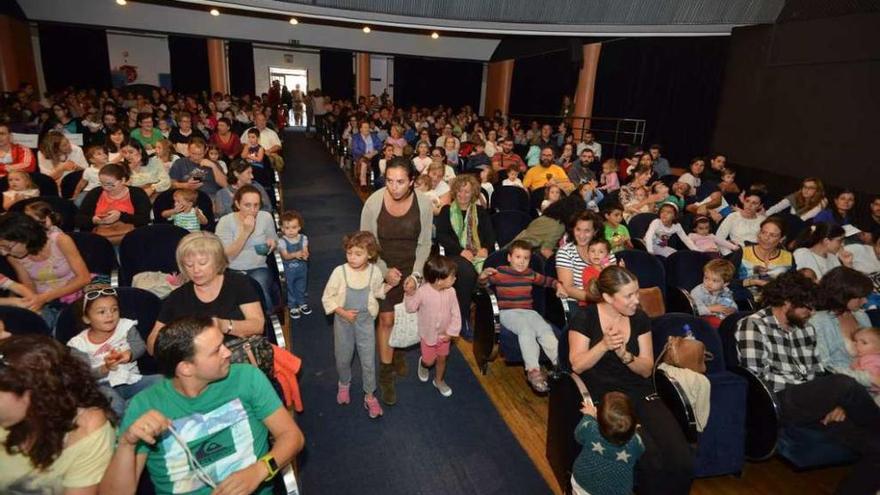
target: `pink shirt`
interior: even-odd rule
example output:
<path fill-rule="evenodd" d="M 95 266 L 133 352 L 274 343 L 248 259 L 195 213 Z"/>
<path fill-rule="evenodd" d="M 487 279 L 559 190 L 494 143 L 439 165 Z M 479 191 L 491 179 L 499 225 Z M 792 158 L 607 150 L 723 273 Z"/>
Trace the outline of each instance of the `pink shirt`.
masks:
<path fill-rule="evenodd" d="M 436 345 L 440 334 L 445 333 L 450 336 L 458 336 L 461 329 L 461 318 L 459 306 L 454 289 L 450 287 L 439 292 L 428 283 L 423 283 L 412 296 L 405 296 L 404 301 L 407 312 L 418 312 L 419 335 L 422 341 L 431 346 Z"/>
<path fill-rule="evenodd" d="M 694 232 L 687 235 L 694 243 L 698 247 L 700 252 L 718 252 L 722 248 L 729 250 L 733 250 L 737 249 L 737 246 L 730 242 L 715 235 L 716 234 L 701 235 Z"/>

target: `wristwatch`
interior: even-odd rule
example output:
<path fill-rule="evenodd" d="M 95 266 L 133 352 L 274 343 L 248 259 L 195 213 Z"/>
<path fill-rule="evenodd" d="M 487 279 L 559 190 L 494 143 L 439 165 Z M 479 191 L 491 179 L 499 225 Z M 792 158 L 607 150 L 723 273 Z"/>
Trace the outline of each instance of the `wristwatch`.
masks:
<path fill-rule="evenodd" d="M 623 364 L 628 365 L 634 361 L 635 360 L 635 356 L 632 353 L 628 352 L 624 355 L 626 356 L 627 355 L 630 357 L 627 359 L 622 359 Z"/>
<path fill-rule="evenodd" d="M 279 469 L 274 457 L 271 453 L 268 453 L 259 459 L 267 467 L 268 474 L 264 481 L 269 481 L 278 473 Z"/>

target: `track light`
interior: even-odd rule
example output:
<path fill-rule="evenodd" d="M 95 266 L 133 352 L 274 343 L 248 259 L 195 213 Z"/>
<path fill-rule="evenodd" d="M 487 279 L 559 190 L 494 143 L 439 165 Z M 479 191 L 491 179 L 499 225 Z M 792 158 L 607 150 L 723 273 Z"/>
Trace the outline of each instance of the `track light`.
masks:
<path fill-rule="evenodd" d="M 116 0 L 117 5 L 123 6 L 127 5 L 127 1 L 125 0 Z"/>
<path fill-rule="evenodd" d="M 219 10 L 215 8 L 210 10 L 210 14 L 213 16 L 219 16 L 220 14 Z"/>
<path fill-rule="evenodd" d="M 298 20 L 295 18 L 290 18 L 289 23 L 292 25 L 296 25 L 298 24 Z"/>
<path fill-rule="evenodd" d="M 363 27 L 363 31 L 365 34 L 369 34 L 371 32 L 371 28 L 369 26 L 365 26 Z"/>
<path fill-rule="evenodd" d="M 438 40 L 439 36 L 438 32 L 434 31 L 436 32 L 432 32 L 431 37 L 431 38 L 436 40 L 437 38 Z"/>

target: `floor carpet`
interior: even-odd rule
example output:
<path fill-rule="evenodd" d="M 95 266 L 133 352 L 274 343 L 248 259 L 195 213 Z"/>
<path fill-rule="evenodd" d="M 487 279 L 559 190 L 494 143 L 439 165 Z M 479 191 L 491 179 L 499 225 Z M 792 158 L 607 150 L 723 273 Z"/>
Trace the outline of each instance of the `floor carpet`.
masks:
<path fill-rule="evenodd" d="M 422 383 L 414 376 L 418 350 L 407 352 L 411 376 L 398 380 L 398 405 L 385 408 L 385 416 L 376 420 L 369 419 L 363 407 L 358 361 L 353 362 L 352 404 L 337 406 L 335 399 L 337 377 L 334 364 L 332 329 L 322 313 L 320 299 L 324 285 L 332 270 L 345 261 L 340 239 L 345 234 L 358 229 L 361 206 L 348 181 L 317 140 L 308 138 L 302 132 L 288 131 L 285 136 L 285 169 L 282 178 L 285 206 L 302 212 L 311 252 L 308 292 L 313 314 L 292 321 L 292 349 L 304 362 L 300 378 L 305 411 L 296 418 L 306 437 L 306 446 L 299 459 L 301 492 L 305 495 L 362 493 L 369 494 L 538 494 L 551 493 L 546 484 L 491 403 L 454 345 L 450 356 L 447 379 L 454 392 L 451 398 L 443 398 L 429 383 Z"/>

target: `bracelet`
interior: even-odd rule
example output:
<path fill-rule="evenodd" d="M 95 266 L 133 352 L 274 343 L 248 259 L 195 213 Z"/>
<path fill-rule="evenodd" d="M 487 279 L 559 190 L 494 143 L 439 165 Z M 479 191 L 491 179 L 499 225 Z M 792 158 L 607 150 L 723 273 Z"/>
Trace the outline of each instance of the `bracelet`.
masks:
<path fill-rule="evenodd" d="M 624 355 L 626 356 L 627 354 L 629 357 L 629 359 L 625 360 L 622 359 L 623 364 L 628 365 L 632 363 L 635 359 L 635 357 L 632 353 L 628 352 Z"/>

